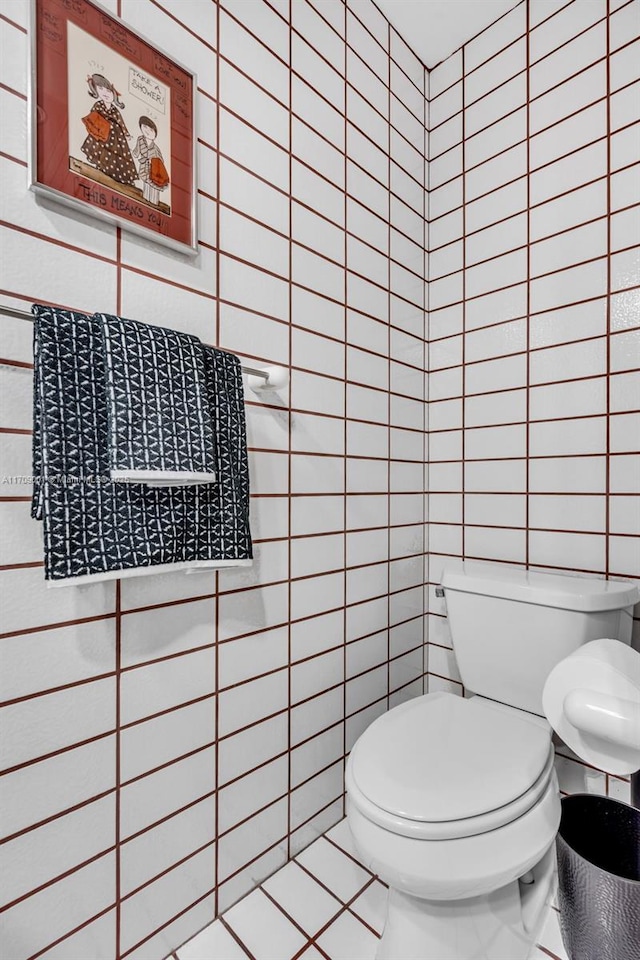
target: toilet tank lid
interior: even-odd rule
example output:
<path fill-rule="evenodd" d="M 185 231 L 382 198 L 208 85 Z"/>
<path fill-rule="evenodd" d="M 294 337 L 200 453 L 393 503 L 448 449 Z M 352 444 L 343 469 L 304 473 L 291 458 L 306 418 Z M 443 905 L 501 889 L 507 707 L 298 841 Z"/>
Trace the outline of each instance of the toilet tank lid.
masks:
<path fill-rule="evenodd" d="M 447 565 L 442 575 L 442 585 L 445 590 L 464 592 L 581 612 L 596 612 L 626 608 L 635 604 L 640 598 L 640 591 L 636 585 L 628 582 L 610 581 L 544 573 L 509 566 L 472 561 L 458 561 Z"/>

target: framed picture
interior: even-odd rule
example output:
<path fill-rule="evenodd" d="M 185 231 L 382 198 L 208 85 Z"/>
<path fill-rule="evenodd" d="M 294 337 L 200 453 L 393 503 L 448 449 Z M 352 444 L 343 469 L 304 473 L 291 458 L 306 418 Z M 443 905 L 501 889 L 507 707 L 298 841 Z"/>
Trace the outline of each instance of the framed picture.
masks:
<path fill-rule="evenodd" d="M 65 204 L 114 223 L 186 253 L 196 254 L 195 99 L 196 79 L 193 73 L 90 0 L 32 0 L 32 48 L 30 177 L 33 190 Z"/>

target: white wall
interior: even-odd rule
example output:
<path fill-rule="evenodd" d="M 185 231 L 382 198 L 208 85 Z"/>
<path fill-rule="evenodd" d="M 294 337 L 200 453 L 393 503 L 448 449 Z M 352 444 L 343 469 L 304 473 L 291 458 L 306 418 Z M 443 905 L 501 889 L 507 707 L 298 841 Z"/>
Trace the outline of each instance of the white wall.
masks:
<path fill-rule="evenodd" d="M 184 0 L 123 0 L 109 9 L 198 74 L 199 252 L 195 260 L 37 199 L 27 190 L 26 93 L 28 32 L 26 0 L 3 4 L 2 175 L 3 303 L 27 307 L 33 300 L 121 314 L 190 331 L 257 364 L 273 362 L 291 367 L 291 389 L 269 398 L 246 392 L 256 562 L 253 569 L 195 576 L 169 575 L 52 591 L 43 588 L 40 526 L 29 518 L 29 487 L 0 489 L 2 626 L 3 818 L 3 902 L 13 904 L 3 918 L 7 958 L 161 958 L 343 815 L 343 757 L 360 730 L 390 705 L 424 690 L 424 220 L 425 70 L 369 0 L 306 2 L 285 2 Z M 0 355 L 15 364 L 2 369 L 2 476 L 30 474 L 31 398 L 31 325 L 2 316 Z"/>
<path fill-rule="evenodd" d="M 598 577 L 640 579 L 640 413 L 640 187 L 639 2 L 531 2 L 518 5 L 430 73 L 429 224 L 429 515 L 430 581 L 433 589 L 449 556 L 475 558 Z M 431 594 L 429 633 L 430 689 L 461 689 L 442 604 Z M 628 785 L 576 764 L 563 747 L 559 770 L 563 790 L 587 789 L 628 797 Z"/>
<path fill-rule="evenodd" d="M 423 582 L 429 581 L 430 688 L 461 691 L 444 619 L 433 591 L 448 556 L 466 556 L 622 578 L 639 576 L 636 534 L 638 365 L 637 157 L 636 37 L 639 3 L 593 1 L 523 3 L 431 73 L 429 438 L 431 570 L 425 561 L 424 70 L 369 0 L 293 0 L 291 27 L 287 0 L 224 0 L 219 9 L 203 0 L 113 0 L 110 9 L 198 72 L 200 237 L 196 261 L 37 200 L 26 190 L 27 3 L 13 0 L 3 6 L 2 175 L 3 302 L 23 307 L 37 300 L 179 326 L 257 363 L 276 362 L 291 366 L 292 391 L 267 400 L 247 394 L 257 562 L 251 572 L 172 576 L 49 592 L 42 585 L 40 529 L 28 516 L 28 487 L 1 489 L 2 682 L 4 845 L 5 952 L 12 958 L 161 958 L 341 816 L 344 756 L 356 736 L 381 710 L 423 690 Z M 1 316 L 2 396 L 2 477 L 30 473 L 30 344 L 30 325 Z M 626 784 L 560 760 L 563 789 L 592 788 L 623 796 Z"/>

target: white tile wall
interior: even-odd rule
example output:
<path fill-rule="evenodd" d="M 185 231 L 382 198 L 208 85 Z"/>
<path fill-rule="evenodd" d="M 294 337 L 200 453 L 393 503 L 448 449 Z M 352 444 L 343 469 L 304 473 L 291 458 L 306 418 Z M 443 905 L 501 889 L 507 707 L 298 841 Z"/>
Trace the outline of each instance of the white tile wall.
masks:
<path fill-rule="evenodd" d="M 84 217 L 42 206 L 24 189 L 28 3 L 12 0 L 2 24 L 8 47 L 2 94 L 2 214 L 7 303 L 61 302 L 79 309 L 108 309 L 161 323 L 160 302 L 178 326 L 254 361 L 283 363 L 291 368 L 291 389 L 266 398 L 247 390 L 255 567 L 186 579 L 169 576 L 48 593 L 41 584 L 38 532 L 27 515 L 30 486 L 0 491 L 3 554 L 2 712 L 12 733 L 3 760 L 12 864 L 7 883 L 9 939 L 21 956 L 163 958 L 342 816 L 343 758 L 359 733 L 387 707 L 422 692 L 425 610 L 429 610 L 429 688 L 463 692 L 441 604 L 432 591 L 449 556 L 465 556 L 617 577 L 639 577 L 638 520 L 632 508 L 638 492 L 638 194 L 637 3 L 520 3 L 429 74 L 370 0 L 220 0 L 218 7 L 195 0 L 118 0 L 110 9 L 198 71 L 200 253 L 188 261 Z M 3 474 L 29 474 L 30 379 L 15 367 L 3 370 Z M 321 927 L 332 902 L 329 893 L 289 907 L 304 934 L 289 945 L 294 952 Z M 322 878 L 331 844 L 314 846 L 313 864 L 290 864 L 300 882 L 270 891 L 279 903 Z M 317 942 L 329 955 L 337 942 L 368 951 L 360 921 L 344 914 Z M 19 321 L 3 319 L 1 357 L 28 364 L 31 342 Z M 248 908 L 277 919 L 268 884 L 237 908 L 238 932 Z M 230 921 L 211 935 L 222 950 L 242 956 Z M 427 269 L 426 107 L 430 112 L 429 273 Z M 425 444 L 425 340 L 429 340 L 429 443 Z M 598 788 L 619 796 L 629 785 L 600 778 Z M 353 912 L 376 928 L 363 893 Z M 573 789 L 577 762 L 564 758 L 567 789 Z M 429 525 L 427 542 L 424 463 L 429 459 Z M 429 337 L 423 318 L 429 277 Z"/>
<path fill-rule="evenodd" d="M 602 577 L 638 578 L 640 546 L 634 509 L 625 494 L 638 491 L 636 416 L 640 399 L 636 382 L 638 366 L 640 268 L 638 258 L 637 132 L 638 126 L 637 61 L 632 64 L 640 23 L 637 4 L 528 2 L 520 5 L 431 72 L 431 136 L 431 217 L 429 227 L 429 520 L 430 577 L 433 588 L 449 556 L 495 560 Z M 432 593 L 429 610 L 429 689 L 462 691 L 442 609 Z M 618 787 L 573 759 L 560 761 L 564 790 L 584 789 L 585 776 L 613 794 Z"/>
<path fill-rule="evenodd" d="M 21 956 L 163 958 L 343 815 L 343 770 L 350 729 L 405 690 L 423 691 L 424 507 L 425 69 L 370 1 L 240 0 L 113 0 L 111 11 L 197 71 L 199 246 L 197 258 L 183 258 L 119 230 L 35 201 L 25 188 L 28 1 L 12 0 L 3 17 L 3 82 L 2 207 L 6 302 L 25 307 L 33 300 L 118 312 L 184 329 L 254 362 L 289 365 L 292 386 L 273 396 L 246 391 L 255 562 L 253 568 L 189 577 L 173 575 L 47 593 L 42 586 L 40 529 L 28 516 L 29 485 L 1 490 L 3 634 L 0 643 L 2 710 L 8 735 L 2 753 L 11 869 L 4 871 L 10 950 Z M 3 474 L 30 474 L 30 374 L 15 366 L 2 369 Z M 28 324 L 3 317 L 1 358 L 29 364 L 31 348 Z M 399 618 L 411 628 L 411 642 L 391 646 L 390 627 Z"/>

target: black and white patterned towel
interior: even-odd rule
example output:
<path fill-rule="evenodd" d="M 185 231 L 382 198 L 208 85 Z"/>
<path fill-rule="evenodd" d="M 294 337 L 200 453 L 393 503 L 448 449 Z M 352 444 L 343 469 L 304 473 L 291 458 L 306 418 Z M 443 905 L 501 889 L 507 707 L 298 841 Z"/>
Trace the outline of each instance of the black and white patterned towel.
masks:
<path fill-rule="evenodd" d="M 209 483 L 215 480 L 213 428 L 206 391 L 203 346 L 199 339 L 191 335 L 106 314 L 95 314 L 102 333 L 104 353 L 108 419 L 110 474 L 113 480 L 136 481 L 166 486 L 187 483 Z"/>
<path fill-rule="evenodd" d="M 243 392 L 240 363 L 236 356 L 204 347 L 205 394 L 215 416 L 214 459 L 217 483 L 155 488 L 141 483 L 121 483 L 111 480 L 108 446 L 108 421 L 101 322 L 83 314 L 34 305 L 34 407 L 33 462 L 35 479 L 31 514 L 44 522 L 45 577 L 51 586 L 171 570 L 251 564 L 252 546 L 249 525 L 249 481 Z"/>

